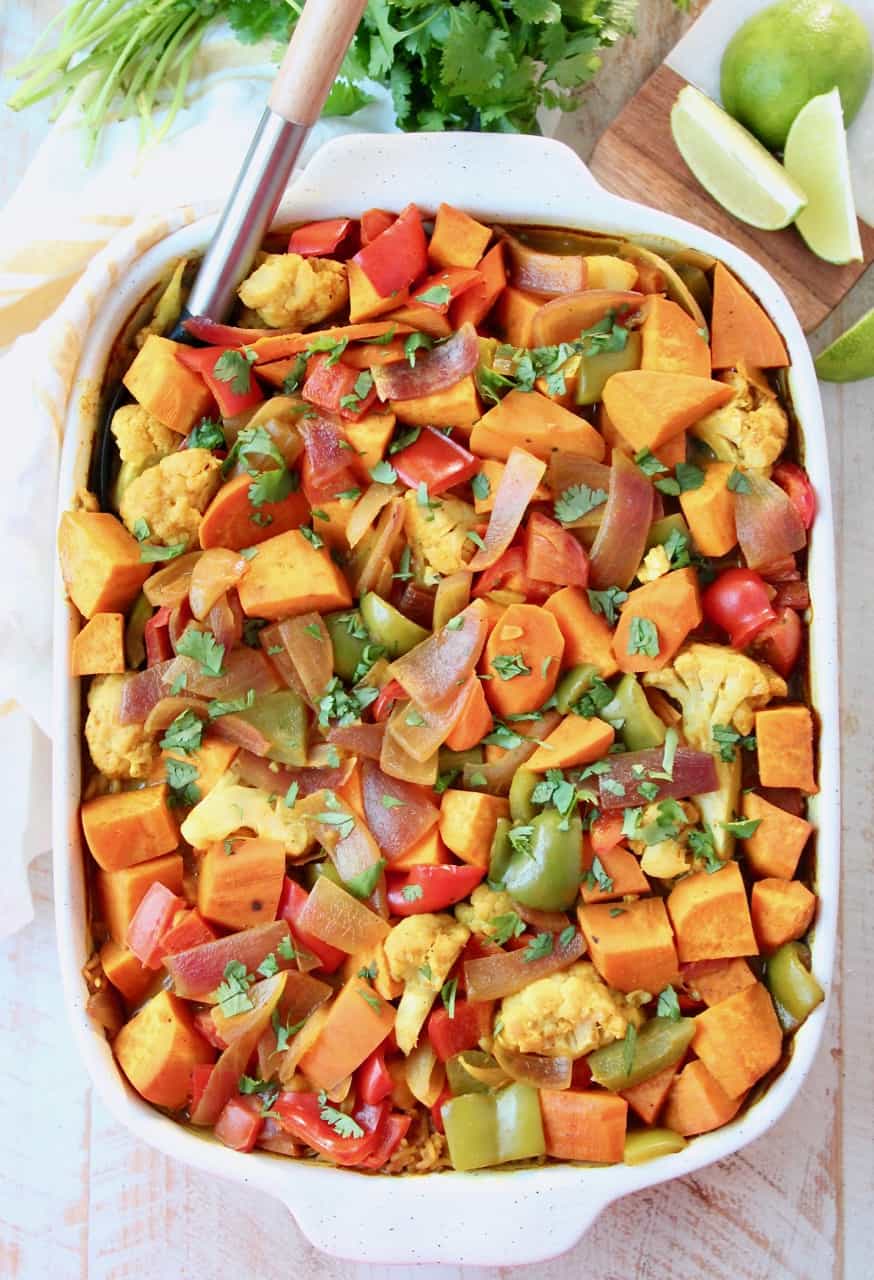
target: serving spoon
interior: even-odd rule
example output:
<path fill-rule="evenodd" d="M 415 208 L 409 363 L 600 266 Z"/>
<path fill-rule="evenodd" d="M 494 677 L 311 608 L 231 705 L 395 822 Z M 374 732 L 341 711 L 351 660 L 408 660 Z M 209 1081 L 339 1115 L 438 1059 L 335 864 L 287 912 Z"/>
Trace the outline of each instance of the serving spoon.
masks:
<path fill-rule="evenodd" d="M 169 336 L 181 344 L 200 345 L 185 328 L 185 321 L 195 316 L 223 321 L 234 303 L 237 288 L 248 273 L 279 204 L 298 155 L 313 125 L 318 121 L 326 99 L 363 14 L 367 0 L 306 0 L 272 88 L 265 108 L 207 251 L 200 265 L 184 310 Z M 117 409 L 131 398 L 120 382 L 110 395 L 96 437 L 89 482 L 103 510 L 110 510 L 113 485 L 119 462 L 117 444 L 110 425 Z"/>

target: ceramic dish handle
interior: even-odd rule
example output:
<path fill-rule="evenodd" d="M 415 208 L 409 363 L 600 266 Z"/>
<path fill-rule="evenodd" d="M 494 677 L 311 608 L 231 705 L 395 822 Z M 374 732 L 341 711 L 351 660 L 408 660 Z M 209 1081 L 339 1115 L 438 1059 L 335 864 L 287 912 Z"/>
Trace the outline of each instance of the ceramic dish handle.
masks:
<path fill-rule="evenodd" d="M 289 123 L 310 127 L 318 120 L 325 101 L 366 7 L 367 0 L 307 0 L 273 85 L 269 99 L 270 109 Z"/>

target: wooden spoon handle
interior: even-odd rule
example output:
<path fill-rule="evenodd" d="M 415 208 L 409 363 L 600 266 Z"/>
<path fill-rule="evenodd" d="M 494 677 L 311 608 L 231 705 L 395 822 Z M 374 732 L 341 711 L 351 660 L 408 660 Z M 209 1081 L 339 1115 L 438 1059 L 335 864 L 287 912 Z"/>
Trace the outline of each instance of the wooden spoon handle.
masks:
<path fill-rule="evenodd" d="M 269 104 L 271 110 L 289 122 L 311 127 L 316 122 L 365 9 L 367 0 L 307 0 L 270 93 Z"/>

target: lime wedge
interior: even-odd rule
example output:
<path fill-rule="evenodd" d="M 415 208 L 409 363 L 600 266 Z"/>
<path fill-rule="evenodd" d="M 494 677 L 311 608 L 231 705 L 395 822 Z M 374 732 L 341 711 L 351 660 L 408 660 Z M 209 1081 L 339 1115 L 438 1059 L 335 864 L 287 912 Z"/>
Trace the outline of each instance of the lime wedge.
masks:
<path fill-rule="evenodd" d="M 818 376 L 824 381 L 835 382 L 849 382 L 874 377 L 874 309 L 872 309 L 824 350 L 816 359 L 815 365 Z"/>
<path fill-rule="evenodd" d="M 795 219 L 798 229 L 813 252 L 830 263 L 843 264 L 863 257 L 850 177 L 845 129 L 839 91 L 835 88 L 831 92 L 812 98 L 799 112 L 792 124 L 786 142 L 784 156 L 786 169 L 807 193 L 808 203 Z"/>
<path fill-rule="evenodd" d="M 684 160 L 696 178 L 716 201 L 737 218 L 757 228 L 775 230 L 785 227 L 795 219 L 806 203 L 805 192 L 771 154 L 742 126 L 705 95 L 690 84 L 680 91 L 671 113 L 671 127 L 674 140 Z"/>

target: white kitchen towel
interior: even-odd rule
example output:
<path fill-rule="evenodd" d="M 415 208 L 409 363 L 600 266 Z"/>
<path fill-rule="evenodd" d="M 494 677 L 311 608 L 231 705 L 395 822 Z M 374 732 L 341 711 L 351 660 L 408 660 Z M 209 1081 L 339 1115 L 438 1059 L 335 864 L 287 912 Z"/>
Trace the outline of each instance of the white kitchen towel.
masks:
<path fill-rule="evenodd" d="M 114 282 L 149 247 L 180 226 L 223 203 L 263 109 L 276 67 L 274 47 L 241 46 L 220 29 L 204 46 L 191 83 L 188 103 L 161 144 L 141 149 L 139 121 L 115 121 L 107 127 L 92 165 L 85 167 L 75 101 L 53 127 L 0 218 L 0 347 L 12 344 L 0 361 L 0 402 L 4 410 L 6 447 L 0 482 L 0 773 L 4 781 L 4 892 L 0 898 L 0 938 L 18 930 L 33 917 L 27 870 L 30 860 L 50 847 L 51 624 L 57 470 L 67 405 L 85 335 L 96 311 Z M 302 160 L 327 138 L 349 131 L 390 131 L 396 128 L 387 92 L 373 85 L 374 101 L 350 118 L 321 121 L 309 138 Z"/>

